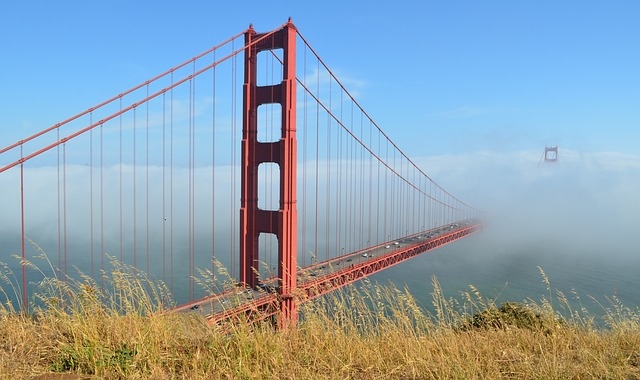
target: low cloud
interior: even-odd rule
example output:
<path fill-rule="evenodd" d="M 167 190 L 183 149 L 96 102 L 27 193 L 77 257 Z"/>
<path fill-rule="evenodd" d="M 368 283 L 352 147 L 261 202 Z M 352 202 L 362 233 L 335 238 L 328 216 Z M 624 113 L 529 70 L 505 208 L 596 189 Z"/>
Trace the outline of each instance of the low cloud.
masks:
<path fill-rule="evenodd" d="M 445 189 L 449 189 L 462 199 L 485 211 L 496 243 L 517 245 L 553 243 L 573 251 L 578 250 L 595 253 L 605 250 L 627 254 L 640 253 L 640 239 L 634 231 L 640 223 L 640 199 L 637 195 L 640 188 L 640 157 L 610 152 L 584 153 L 560 149 L 558 162 L 544 162 L 541 152 L 527 151 L 512 153 L 481 152 L 473 154 L 433 157 L 422 160 L 421 164 Z"/>

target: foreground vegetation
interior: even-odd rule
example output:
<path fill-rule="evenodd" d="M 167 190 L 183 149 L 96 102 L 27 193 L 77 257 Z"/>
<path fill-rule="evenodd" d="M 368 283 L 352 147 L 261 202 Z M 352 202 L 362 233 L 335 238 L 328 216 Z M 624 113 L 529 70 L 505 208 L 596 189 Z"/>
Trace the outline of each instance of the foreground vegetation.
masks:
<path fill-rule="evenodd" d="M 574 310 L 562 293 L 552 293 L 535 302 L 497 304 L 484 298 L 472 286 L 457 299 L 445 298 L 436 279 L 432 280 L 433 312 L 425 312 L 406 291 L 367 283 L 305 305 L 302 320 L 295 329 L 276 332 L 269 324 L 248 326 L 240 324 L 224 331 L 193 313 L 160 313 L 166 301 L 162 288 L 120 267 L 114 270 L 106 287 L 99 286 L 87 278 L 78 281 L 47 279 L 40 285 L 37 297 L 42 305 L 29 316 L 18 314 L 8 302 L 0 310 L 0 378 L 78 379 L 85 378 L 127 379 L 138 378 L 161 379 L 377 379 L 508 378 L 527 379 L 572 378 L 640 379 L 640 323 L 637 312 L 612 301 L 604 310 L 605 318 L 593 318 L 584 310 Z"/>

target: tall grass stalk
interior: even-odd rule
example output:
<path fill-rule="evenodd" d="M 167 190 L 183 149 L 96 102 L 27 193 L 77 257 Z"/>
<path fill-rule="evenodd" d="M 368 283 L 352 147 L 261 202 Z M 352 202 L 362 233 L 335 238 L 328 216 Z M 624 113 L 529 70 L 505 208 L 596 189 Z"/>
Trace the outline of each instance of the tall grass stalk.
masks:
<path fill-rule="evenodd" d="M 550 291 L 539 300 L 497 304 L 495 299 L 484 298 L 476 287 L 470 285 L 458 299 L 446 296 L 437 279 L 432 279 L 432 312 L 426 311 L 407 289 L 365 281 L 301 305 L 301 319 L 297 327 L 278 332 L 267 322 L 251 325 L 239 324 L 230 329 L 211 325 L 197 313 L 165 313 L 172 302 L 166 287 L 147 278 L 135 269 L 113 261 L 111 271 L 98 283 L 81 273 L 76 278 L 45 278 L 36 288 L 37 308 L 29 315 L 18 313 L 14 307 L 5 303 L 0 311 L 0 378 L 27 378 L 48 374 L 76 374 L 95 378 L 118 379 L 141 378 L 160 379 L 355 379 L 528 378 L 640 378 L 640 323 L 638 312 L 626 307 L 615 297 L 610 298 L 601 327 L 587 311 L 560 292 L 554 291 L 548 279 L 543 275 Z M 3 269 L 2 283 L 12 286 L 11 273 Z M 203 286 L 214 289 L 213 283 L 201 280 Z M 16 292 L 0 290 L 5 298 Z"/>

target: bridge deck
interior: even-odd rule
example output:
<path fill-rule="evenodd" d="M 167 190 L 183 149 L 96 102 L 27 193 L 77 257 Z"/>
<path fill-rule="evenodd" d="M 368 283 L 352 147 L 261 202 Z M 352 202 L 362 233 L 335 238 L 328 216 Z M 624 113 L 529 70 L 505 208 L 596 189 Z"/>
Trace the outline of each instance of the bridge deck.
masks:
<path fill-rule="evenodd" d="M 297 297 L 300 302 L 307 301 L 423 253 L 467 236 L 479 230 L 481 226 L 476 220 L 465 220 L 401 238 L 348 254 L 327 261 L 319 262 L 301 269 L 297 272 L 298 294 L 282 295 L 277 293 L 276 278 L 266 279 L 259 289 L 238 288 L 212 295 L 174 309 L 173 311 L 200 313 L 213 323 L 241 315 L 250 315 L 251 320 L 260 320 L 277 313 L 279 300 L 283 297 Z"/>

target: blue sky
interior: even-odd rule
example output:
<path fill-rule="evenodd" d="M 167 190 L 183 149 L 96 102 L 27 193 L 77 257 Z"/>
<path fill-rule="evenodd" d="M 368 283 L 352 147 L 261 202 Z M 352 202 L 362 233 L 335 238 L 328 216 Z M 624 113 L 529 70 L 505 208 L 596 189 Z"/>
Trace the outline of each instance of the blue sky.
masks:
<path fill-rule="evenodd" d="M 619 252 L 636 255 L 640 244 L 637 233 L 640 211 L 640 84 L 640 0 L 445 1 L 302 1 L 122 1 L 56 1 L 10 0 L 0 4 L 0 148 L 57 123 L 149 79 L 246 29 L 251 22 L 257 31 L 268 31 L 281 25 L 290 17 L 304 36 L 365 109 L 400 148 L 438 182 L 461 199 L 492 214 L 518 231 L 497 228 L 501 239 L 511 239 L 524 246 L 532 244 L 524 238 L 532 236 L 540 241 L 564 241 L 597 250 L 593 255 L 608 254 L 602 242 L 620 247 Z M 537 164 L 545 146 L 559 145 L 561 162 L 555 166 Z M 18 181 L 0 176 L 5 188 Z M 4 231 L 16 221 L 5 216 Z"/>
<path fill-rule="evenodd" d="M 410 157 L 488 151 L 509 152 L 544 149 L 544 145 L 559 145 L 563 149 L 585 153 L 604 151 L 640 155 L 640 50 L 637 43 L 640 36 L 640 3 L 633 1 L 548 1 L 526 2 L 500 1 L 405 1 L 383 2 L 359 1 L 267 1 L 221 2 L 203 1 L 171 2 L 165 1 L 53 2 L 28 0 L 5 2 L 0 6 L 0 42 L 3 51 L 0 66 L 0 106 L 2 111 L 0 145 L 5 146 L 79 112 L 141 82 L 245 29 L 251 22 L 258 31 L 273 29 L 291 17 L 301 32 L 347 86 L 373 118 Z"/>

